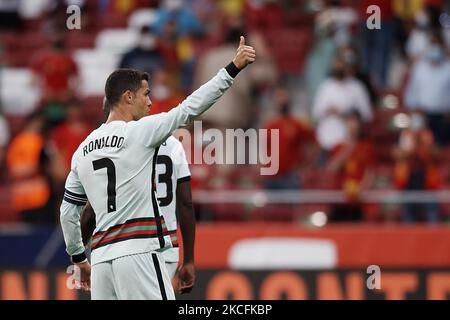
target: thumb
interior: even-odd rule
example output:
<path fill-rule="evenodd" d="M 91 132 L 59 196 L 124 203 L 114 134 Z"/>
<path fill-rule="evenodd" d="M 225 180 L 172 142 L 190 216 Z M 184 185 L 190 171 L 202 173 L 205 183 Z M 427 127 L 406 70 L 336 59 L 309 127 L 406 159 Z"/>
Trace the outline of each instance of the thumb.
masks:
<path fill-rule="evenodd" d="M 240 36 L 240 41 L 239 46 L 241 46 L 245 45 L 245 40 L 244 36 Z"/>

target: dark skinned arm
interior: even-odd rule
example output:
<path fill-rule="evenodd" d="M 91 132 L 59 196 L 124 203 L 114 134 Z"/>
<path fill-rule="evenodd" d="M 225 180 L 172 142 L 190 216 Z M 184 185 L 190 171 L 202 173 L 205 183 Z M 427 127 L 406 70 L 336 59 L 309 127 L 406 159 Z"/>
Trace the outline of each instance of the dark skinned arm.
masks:
<path fill-rule="evenodd" d="M 176 198 L 176 205 L 177 207 L 176 212 L 181 231 L 183 243 L 183 263 L 177 272 L 176 276 L 179 284 L 178 289 L 179 293 L 183 294 L 191 291 L 195 283 L 194 251 L 195 233 L 196 224 L 191 192 L 190 180 L 184 180 L 177 183 Z"/>
<path fill-rule="evenodd" d="M 95 212 L 88 201 L 81 214 L 81 221 L 80 219 L 82 235 L 83 243 L 86 246 L 89 242 L 96 226 Z"/>

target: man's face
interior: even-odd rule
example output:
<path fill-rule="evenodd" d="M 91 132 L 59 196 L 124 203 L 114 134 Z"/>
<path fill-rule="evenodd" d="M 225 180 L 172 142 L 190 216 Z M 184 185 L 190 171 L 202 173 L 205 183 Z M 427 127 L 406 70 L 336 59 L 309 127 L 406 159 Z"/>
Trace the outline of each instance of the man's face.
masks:
<path fill-rule="evenodd" d="M 149 113 L 150 108 L 152 104 L 149 95 L 150 92 L 148 83 L 146 80 L 142 80 L 140 89 L 133 95 L 132 111 L 133 117 L 134 120 L 138 120 L 143 117 L 148 115 Z"/>

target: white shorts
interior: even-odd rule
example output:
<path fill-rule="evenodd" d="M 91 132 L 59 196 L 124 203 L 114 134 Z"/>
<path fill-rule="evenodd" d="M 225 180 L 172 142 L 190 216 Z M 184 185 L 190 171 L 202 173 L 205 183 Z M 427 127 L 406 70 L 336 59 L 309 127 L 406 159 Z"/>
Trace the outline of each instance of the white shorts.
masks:
<path fill-rule="evenodd" d="M 173 278 L 177 270 L 178 266 L 178 262 L 168 262 L 166 261 L 165 263 L 170 279 L 174 279 Z"/>
<path fill-rule="evenodd" d="M 91 300 L 175 300 L 174 291 L 164 261 L 158 252 L 149 252 L 138 254 L 130 255 L 93 265 L 91 271 Z"/>

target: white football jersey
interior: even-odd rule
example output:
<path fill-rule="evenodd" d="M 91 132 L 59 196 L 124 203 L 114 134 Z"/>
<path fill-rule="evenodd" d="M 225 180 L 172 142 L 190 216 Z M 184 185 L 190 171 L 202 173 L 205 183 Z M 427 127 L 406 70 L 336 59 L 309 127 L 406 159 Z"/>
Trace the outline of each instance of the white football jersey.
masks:
<path fill-rule="evenodd" d="M 195 91 L 178 106 L 168 112 L 144 117 L 137 121 L 114 121 L 102 125 L 91 133 L 80 145 L 72 158 L 71 170 L 66 181 L 64 198 L 61 207 L 61 223 L 68 254 L 72 256 L 82 254 L 85 250 L 82 241 L 80 223 L 80 213 L 85 203 L 89 201 L 96 215 L 96 227 L 92 240 L 91 263 L 94 264 L 114 259 L 122 256 L 163 249 L 172 246 L 169 232 L 156 195 L 155 172 L 157 149 L 176 129 L 189 123 L 213 105 L 232 84 L 233 79 L 223 67 L 215 77 Z"/>
<path fill-rule="evenodd" d="M 173 248 L 168 249 L 163 251 L 163 257 L 166 262 L 178 262 L 179 258 L 179 251 L 177 233 L 176 200 L 176 192 L 178 183 L 189 180 L 191 175 L 183 146 L 175 137 L 171 136 L 159 148 L 157 157 L 156 166 L 157 197 L 160 207 L 161 212 L 165 219 L 165 222 L 172 240 Z"/>

